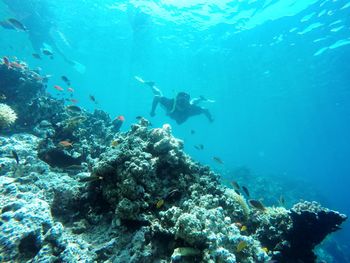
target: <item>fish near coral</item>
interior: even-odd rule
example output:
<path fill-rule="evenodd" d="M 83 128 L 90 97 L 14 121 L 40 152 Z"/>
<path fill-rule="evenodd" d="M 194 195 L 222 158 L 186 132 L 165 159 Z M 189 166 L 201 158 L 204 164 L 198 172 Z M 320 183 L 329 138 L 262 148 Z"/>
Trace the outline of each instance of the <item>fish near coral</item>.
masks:
<path fill-rule="evenodd" d="M 261 211 L 265 211 L 266 209 L 264 205 L 259 200 L 255 200 L 251 199 L 250 201 L 249 199 L 249 204 L 254 208 Z"/>
<path fill-rule="evenodd" d="M 64 141 L 60 141 L 59 144 L 61 146 L 65 148 L 68 148 L 73 146 L 73 143 L 69 142 L 70 141 L 62 140 Z"/>
<path fill-rule="evenodd" d="M 242 185 L 242 189 L 244 193 L 245 193 L 247 197 L 250 197 L 250 194 L 247 187 L 243 186 Z"/>
<path fill-rule="evenodd" d="M 11 151 L 12 155 L 12 156 L 15 160 L 18 165 L 19 163 L 19 157 L 16 151 L 14 150 Z"/>
<path fill-rule="evenodd" d="M 238 253 L 245 249 L 247 246 L 248 245 L 246 241 L 240 241 L 237 246 L 236 250 Z"/>
<path fill-rule="evenodd" d="M 96 181 L 103 180 L 103 177 L 99 176 L 89 176 L 87 177 L 86 177 L 79 179 L 79 182 L 85 183 L 90 182 L 94 182 Z"/>
<path fill-rule="evenodd" d="M 240 188 L 239 184 L 235 181 L 231 181 L 231 183 L 232 187 L 236 190 L 240 190 Z"/>
<path fill-rule="evenodd" d="M 164 199 L 159 199 L 161 200 L 158 200 L 156 204 L 156 208 L 159 209 L 164 205 Z"/>
<path fill-rule="evenodd" d="M 113 140 L 111 143 L 112 148 L 113 147 L 117 147 L 119 144 L 120 143 L 116 140 Z"/>
<path fill-rule="evenodd" d="M 72 112 L 81 112 L 82 111 L 81 108 L 75 105 L 70 105 L 66 107 L 66 109 Z"/>
<path fill-rule="evenodd" d="M 57 85 L 54 85 L 54 89 L 56 89 L 58 91 L 63 91 L 64 90 L 61 86 Z"/>

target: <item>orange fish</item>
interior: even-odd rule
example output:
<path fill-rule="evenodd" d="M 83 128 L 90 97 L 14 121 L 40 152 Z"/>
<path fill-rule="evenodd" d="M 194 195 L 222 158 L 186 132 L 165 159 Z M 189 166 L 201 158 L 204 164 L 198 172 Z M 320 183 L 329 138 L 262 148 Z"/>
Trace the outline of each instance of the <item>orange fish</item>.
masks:
<path fill-rule="evenodd" d="M 77 104 L 78 102 L 78 100 L 74 99 L 70 99 L 70 102 L 74 103 L 72 104 Z"/>
<path fill-rule="evenodd" d="M 55 85 L 54 88 L 59 91 L 63 91 L 64 89 L 58 85 Z"/>
<path fill-rule="evenodd" d="M 73 145 L 74 144 L 68 141 L 63 140 L 65 141 L 60 141 L 59 144 L 60 146 L 68 148 L 68 147 L 72 147 Z"/>
<path fill-rule="evenodd" d="M 74 91 L 74 89 L 70 87 L 67 89 L 68 91 L 73 93 Z"/>
<path fill-rule="evenodd" d="M 122 115 L 119 116 L 115 119 L 117 119 L 123 122 L 125 121 L 125 117 Z"/>

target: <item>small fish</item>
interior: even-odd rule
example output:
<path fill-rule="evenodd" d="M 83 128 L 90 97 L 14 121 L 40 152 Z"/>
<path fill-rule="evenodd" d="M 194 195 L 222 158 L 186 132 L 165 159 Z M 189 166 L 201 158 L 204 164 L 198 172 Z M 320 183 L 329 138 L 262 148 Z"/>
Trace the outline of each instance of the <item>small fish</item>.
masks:
<path fill-rule="evenodd" d="M 68 86 L 67 91 L 73 93 L 74 91 L 74 89 L 70 87 L 69 88 Z"/>
<path fill-rule="evenodd" d="M 4 94 L 0 94 L 0 100 L 2 101 L 7 99 L 6 95 Z"/>
<path fill-rule="evenodd" d="M 159 199 L 161 200 L 157 201 L 156 206 L 157 209 L 160 209 L 164 204 L 164 199 Z"/>
<path fill-rule="evenodd" d="M 250 194 L 247 188 L 248 187 L 242 186 L 242 189 L 244 193 L 245 193 L 247 197 L 250 197 Z"/>
<path fill-rule="evenodd" d="M 36 53 L 33 53 L 32 56 L 37 59 L 41 59 L 40 55 Z"/>
<path fill-rule="evenodd" d="M 86 177 L 79 179 L 79 182 L 85 182 L 83 183 L 88 182 L 92 182 L 100 180 L 103 180 L 103 177 L 99 176 L 88 176 L 90 177 Z"/>
<path fill-rule="evenodd" d="M 9 18 L 7 21 L 17 29 L 24 31 L 28 31 L 28 30 L 21 22 L 14 18 Z"/>
<path fill-rule="evenodd" d="M 4 56 L 3 58 L 3 62 L 9 69 L 10 65 L 10 61 L 8 57 Z"/>
<path fill-rule="evenodd" d="M 86 121 L 88 119 L 84 116 L 78 116 L 68 119 L 68 123 L 69 122 L 77 123 Z M 75 105 L 70 105 L 73 106 Z M 76 105 L 75 107 L 77 107 Z"/>
<path fill-rule="evenodd" d="M 54 88 L 58 91 L 64 91 L 64 90 L 61 86 L 57 85 L 54 85 Z"/>
<path fill-rule="evenodd" d="M 69 86 L 70 86 L 70 81 L 67 77 L 63 75 L 62 77 L 61 75 L 61 79 Z"/>
<path fill-rule="evenodd" d="M 125 121 L 125 117 L 122 115 L 120 115 L 115 118 L 118 120 L 124 122 Z"/>
<path fill-rule="evenodd" d="M 203 150 L 204 149 L 204 145 L 202 144 L 198 144 L 200 145 L 194 145 L 194 149 L 195 148 L 198 150 Z"/>
<path fill-rule="evenodd" d="M 64 168 L 67 170 L 82 170 L 83 168 L 83 166 L 79 165 L 71 165 L 67 167 Z"/>
<path fill-rule="evenodd" d="M 89 95 L 89 99 L 96 104 L 97 104 L 97 102 L 94 96 L 93 95 Z"/>
<path fill-rule="evenodd" d="M 192 130 L 190 131 L 191 135 L 194 135 L 196 133 L 194 132 L 196 131 Z"/>
<path fill-rule="evenodd" d="M 234 190 L 237 195 L 241 195 L 241 193 L 236 189 L 234 189 Z"/>
<path fill-rule="evenodd" d="M 74 104 L 77 104 L 79 101 L 75 99 L 71 98 L 73 99 L 70 99 L 68 100 Z"/>
<path fill-rule="evenodd" d="M 213 160 L 219 164 L 223 165 L 224 163 L 219 157 L 215 157 L 214 155 Z"/>
<path fill-rule="evenodd" d="M 257 200 L 249 200 L 249 204 L 256 209 L 261 211 L 265 211 L 266 209 L 264 205 L 262 204 L 263 203 Z"/>
<path fill-rule="evenodd" d="M 51 56 L 52 58 L 53 54 L 52 51 L 48 49 L 44 49 L 43 48 L 42 53 L 47 56 Z"/>
<path fill-rule="evenodd" d="M 68 148 L 73 146 L 73 143 L 69 142 L 70 141 L 62 140 L 64 141 L 60 141 L 59 144 L 61 146 L 65 148 Z"/>
<path fill-rule="evenodd" d="M 81 112 L 82 111 L 81 108 L 75 105 L 70 105 L 65 108 L 68 110 L 74 112 Z"/>
<path fill-rule="evenodd" d="M 143 119 L 143 117 L 141 116 L 136 116 L 136 119 L 139 120 Z"/>
<path fill-rule="evenodd" d="M 246 231 L 247 230 L 247 226 L 243 225 L 240 230 L 242 232 Z"/>
<path fill-rule="evenodd" d="M 244 248 L 248 247 L 246 246 L 248 245 L 246 241 L 240 241 L 237 246 L 237 247 L 236 251 L 239 252 L 241 252 Z"/>
<path fill-rule="evenodd" d="M 11 153 L 12 153 L 12 157 L 15 159 L 17 164 L 19 164 L 19 158 L 17 152 L 14 150 L 12 150 Z"/>
<path fill-rule="evenodd" d="M 116 140 L 113 140 L 111 143 L 112 148 L 113 147 L 117 147 L 119 144 L 120 143 Z"/>
<path fill-rule="evenodd" d="M 239 184 L 235 181 L 231 181 L 231 184 L 235 190 L 240 190 L 240 188 Z"/>

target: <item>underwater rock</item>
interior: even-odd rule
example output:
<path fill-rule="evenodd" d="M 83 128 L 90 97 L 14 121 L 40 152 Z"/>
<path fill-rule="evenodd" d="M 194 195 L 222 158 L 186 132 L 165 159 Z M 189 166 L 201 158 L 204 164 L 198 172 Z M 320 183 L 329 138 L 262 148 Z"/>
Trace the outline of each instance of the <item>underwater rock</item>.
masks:
<path fill-rule="evenodd" d="M 303 202 L 295 205 L 293 207 L 290 211 L 290 215 L 293 223 L 292 228 L 287 232 L 286 241 L 281 249 L 281 260 L 284 262 L 316 262 L 316 256 L 313 251 L 314 247 L 321 243 L 327 235 L 340 229 L 340 225 L 348 218 L 346 216 L 337 212 L 321 207 L 321 205 L 316 202 Z"/>

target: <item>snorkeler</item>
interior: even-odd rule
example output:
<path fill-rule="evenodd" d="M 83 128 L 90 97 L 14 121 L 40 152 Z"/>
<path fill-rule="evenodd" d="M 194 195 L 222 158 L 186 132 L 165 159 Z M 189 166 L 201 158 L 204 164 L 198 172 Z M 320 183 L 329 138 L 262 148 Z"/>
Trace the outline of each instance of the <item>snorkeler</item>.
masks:
<path fill-rule="evenodd" d="M 9 8 L 25 27 L 34 51 L 38 54 L 45 50 L 47 45 L 51 47 L 52 51 L 59 54 L 68 64 L 72 65 L 79 71 L 83 71 L 84 66 L 68 58 L 61 50 L 56 43 L 53 37 L 53 33 L 57 33 L 57 36 L 61 37 L 66 44 L 67 44 L 65 39 L 62 33 L 57 30 L 52 18 L 53 16 L 50 10 L 46 1 L 18 0 L 2 0 Z M 16 29 L 5 25 L 8 25 L 2 21 L 1 25 L 7 29 Z"/>
<path fill-rule="evenodd" d="M 209 100 L 204 98 L 203 96 L 190 100 L 190 95 L 185 92 L 179 92 L 175 98 L 171 99 L 166 97 L 162 95 L 161 91 L 156 87 L 154 82 L 150 81 L 145 81 L 139 77 L 135 76 L 136 80 L 151 87 L 153 94 L 155 95 L 153 100 L 152 107 L 150 115 L 155 117 L 155 111 L 159 103 L 165 110 L 167 115 L 171 118 L 175 120 L 177 124 L 181 124 L 185 122 L 188 118 L 197 115 L 204 114 L 210 122 L 214 122 L 212 116 L 208 109 L 203 108 L 197 105 L 203 101 L 214 102 L 213 100 Z"/>

